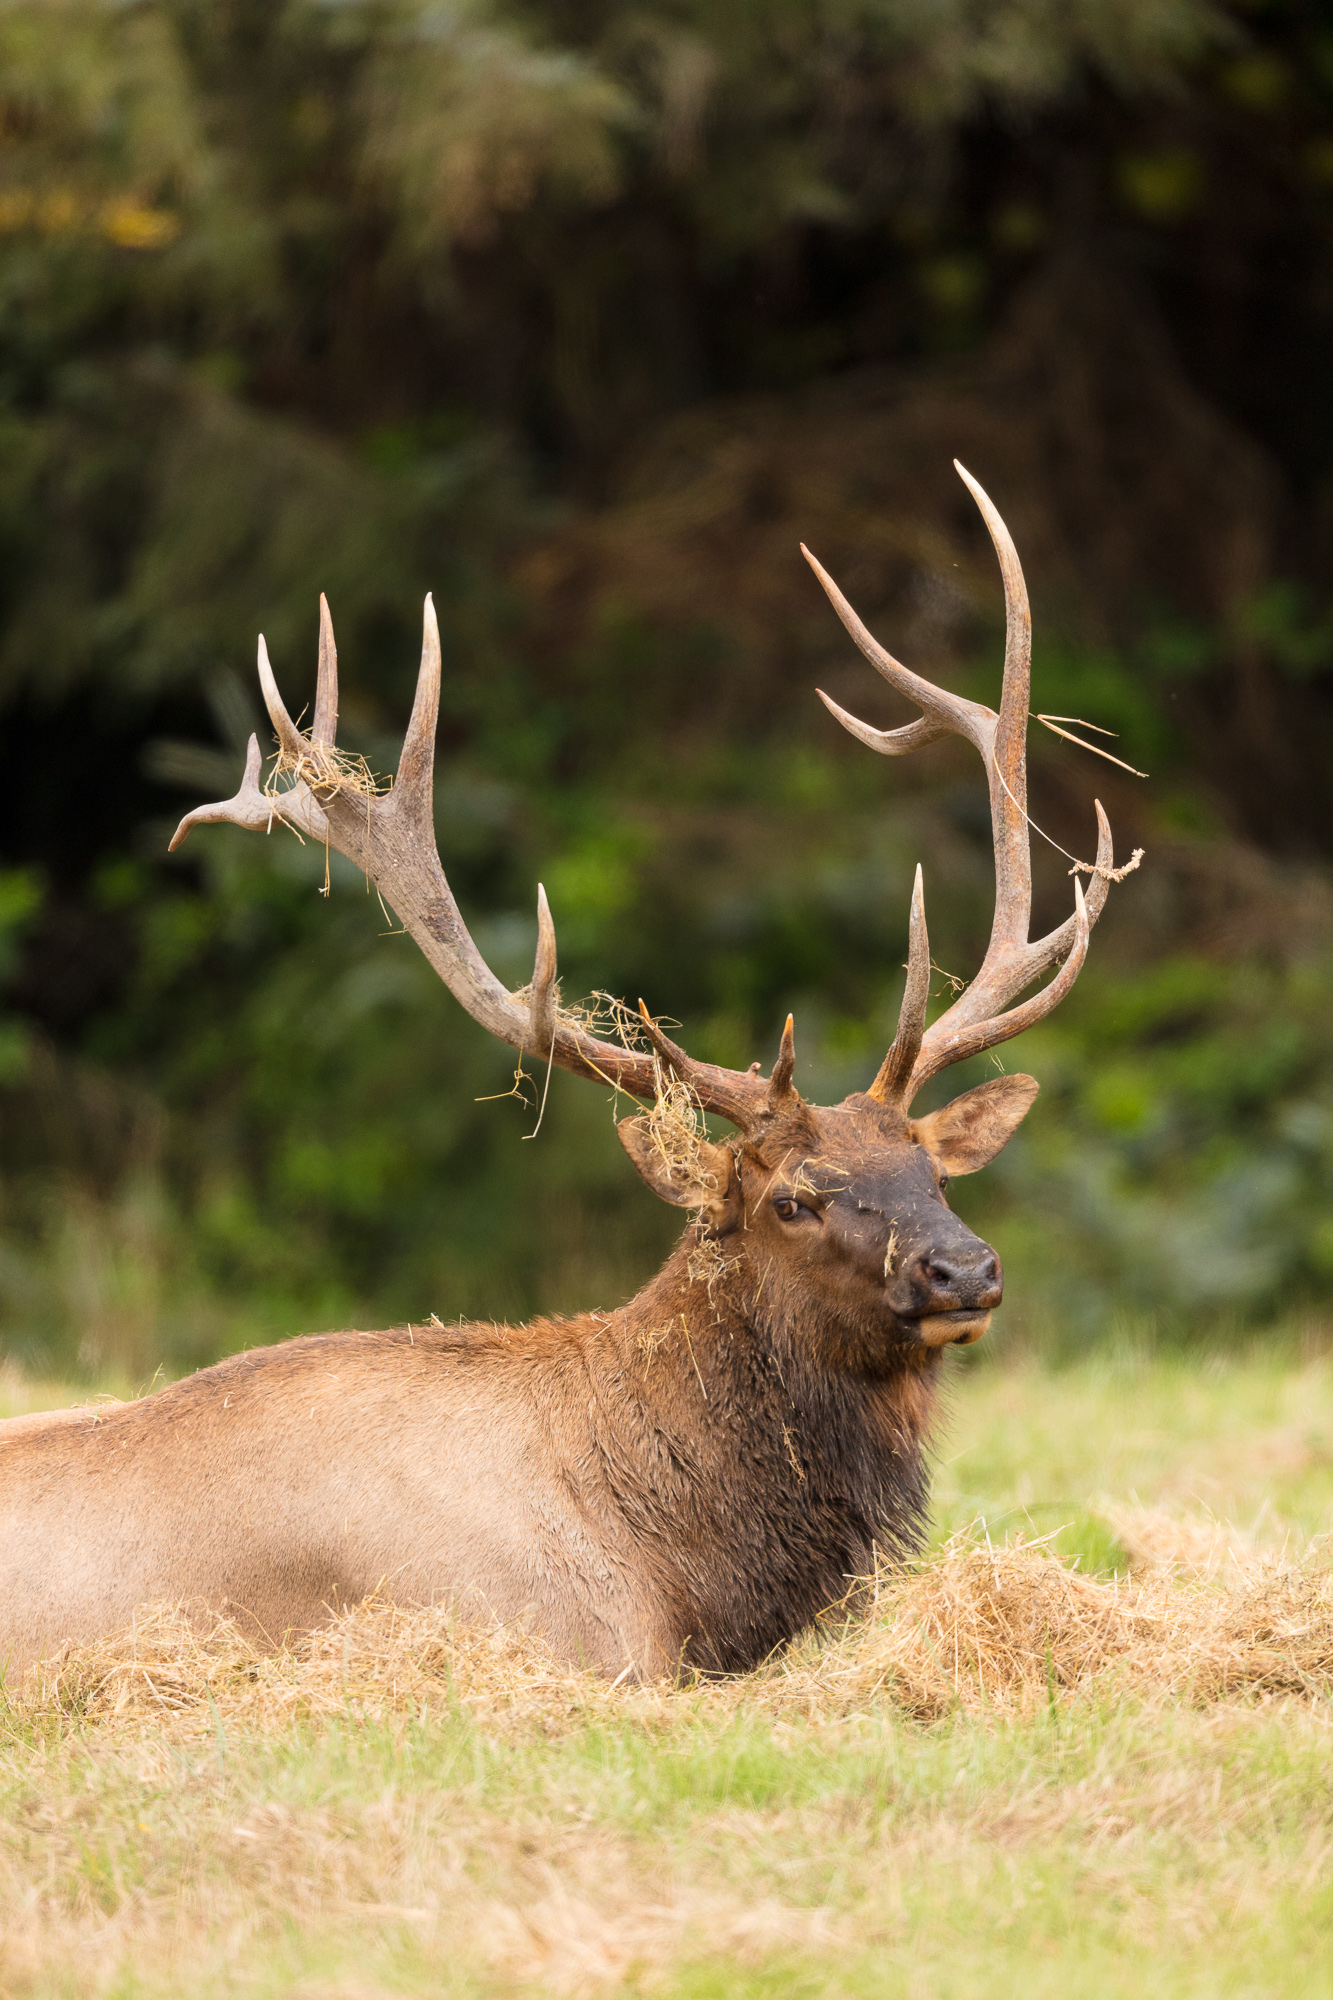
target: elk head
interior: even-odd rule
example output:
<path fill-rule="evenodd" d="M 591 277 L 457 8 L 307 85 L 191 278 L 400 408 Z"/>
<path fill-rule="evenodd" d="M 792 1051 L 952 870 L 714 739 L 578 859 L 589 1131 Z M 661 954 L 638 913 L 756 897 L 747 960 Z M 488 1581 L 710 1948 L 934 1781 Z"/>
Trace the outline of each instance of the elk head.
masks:
<path fill-rule="evenodd" d="M 958 466 L 986 521 L 1000 561 L 1006 596 L 1006 650 L 1000 711 L 941 690 L 904 667 L 880 646 L 815 559 L 803 551 L 854 641 L 883 677 L 923 711 L 909 726 L 880 732 L 820 696 L 841 725 L 880 755 L 903 755 L 953 732 L 974 744 L 988 773 L 996 867 L 996 904 L 990 941 L 978 977 L 928 1026 L 930 956 L 920 867 L 911 904 L 907 977 L 896 1035 L 869 1089 L 827 1109 L 806 1104 L 795 1091 L 791 1017 L 770 1078 L 696 1061 L 662 1032 L 640 1002 L 641 1029 L 615 1043 L 600 1039 L 558 1006 L 556 937 L 543 888 L 537 887 L 538 948 L 530 985 L 511 993 L 484 962 L 465 926 L 439 861 L 433 830 L 432 791 L 441 660 L 434 607 L 427 597 L 419 684 L 396 779 L 387 794 L 369 796 L 336 751 L 337 659 L 328 607 L 322 597 L 318 689 L 308 737 L 289 718 L 259 639 L 259 679 L 291 789 L 261 790 L 259 743 L 251 737 L 242 785 L 234 799 L 188 813 L 170 844 L 178 847 L 194 825 L 221 821 L 269 831 L 276 820 L 339 850 L 370 877 L 442 979 L 475 1019 L 512 1048 L 605 1084 L 655 1108 L 620 1125 L 621 1139 L 644 1180 L 665 1200 L 698 1212 L 697 1231 L 788 1315 L 818 1326 L 831 1362 L 872 1371 L 893 1353 L 979 1339 L 1003 1291 L 998 1257 L 951 1213 L 944 1195 L 950 1177 L 984 1167 L 1008 1141 L 1038 1092 L 1030 1076 L 999 1076 L 919 1119 L 910 1110 L 922 1086 L 947 1066 L 995 1047 L 1049 1014 L 1074 984 L 1114 874 L 1110 828 L 1098 802 L 1099 843 L 1087 900 L 1075 878 L 1073 915 L 1041 940 L 1029 941 L 1031 886 L 1025 767 L 1031 644 L 1029 605 L 1017 555 L 1004 524 L 982 488 Z M 674 1094 L 686 1104 L 686 1144 L 663 1144 L 662 1104 Z M 736 1128 L 725 1143 L 703 1136 L 699 1114 L 714 1114 Z M 1054 978 L 1023 1001 L 1018 997 L 1057 966 Z"/>
<path fill-rule="evenodd" d="M 678 1116 L 663 1121 L 656 1112 L 622 1121 L 619 1135 L 644 1180 L 664 1199 L 697 1211 L 699 1238 L 717 1245 L 720 1267 L 747 1274 L 752 1298 L 832 1342 L 824 1360 L 870 1372 L 897 1360 L 904 1345 L 929 1348 L 980 1339 L 1003 1292 L 999 1258 L 949 1208 L 944 1194 L 951 1178 L 983 1167 L 999 1152 L 1034 1100 L 1038 1088 L 1030 1077 L 998 1076 L 921 1119 L 912 1119 L 901 1104 L 861 1092 L 827 1109 L 805 1103 L 793 1089 L 794 1027 L 788 1016 L 779 1058 L 760 1103 L 732 1141 L 709 1143 Z M 651 1021 L 645 1021 L 666 1072 L 687 1060 Z"/>

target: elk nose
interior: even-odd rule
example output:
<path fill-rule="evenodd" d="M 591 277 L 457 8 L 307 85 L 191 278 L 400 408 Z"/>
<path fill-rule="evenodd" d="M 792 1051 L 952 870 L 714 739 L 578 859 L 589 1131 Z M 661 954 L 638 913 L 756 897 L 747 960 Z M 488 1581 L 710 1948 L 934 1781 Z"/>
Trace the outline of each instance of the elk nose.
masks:
<path fill-rule="evenodd" d="M 944 1310 L 971 1307 L 989 1309 L 999 1304 L 1004 1290 L 1000 1259 L 988 1245 L 978 1242 L 974 1248 L 926 1252 L 918 1259 L 915 1274 L 918 1285 L 926 1297 L 927 1309 Z"/>

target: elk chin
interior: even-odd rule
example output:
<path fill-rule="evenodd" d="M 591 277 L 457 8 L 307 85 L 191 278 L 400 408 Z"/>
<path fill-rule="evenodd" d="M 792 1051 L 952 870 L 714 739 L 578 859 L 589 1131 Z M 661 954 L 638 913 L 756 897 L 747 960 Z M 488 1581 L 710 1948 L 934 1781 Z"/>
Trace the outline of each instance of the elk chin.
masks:
<path fill-rule="evenodd" d="M 971 1345 L 982 1339 L 988 1330 L 992 1315 L 990 1310 L 963 1309 L 921 1317 L 913 1322 L 918 1342 L 926 1347 L 939 1348 L 950 1344 Z"/>

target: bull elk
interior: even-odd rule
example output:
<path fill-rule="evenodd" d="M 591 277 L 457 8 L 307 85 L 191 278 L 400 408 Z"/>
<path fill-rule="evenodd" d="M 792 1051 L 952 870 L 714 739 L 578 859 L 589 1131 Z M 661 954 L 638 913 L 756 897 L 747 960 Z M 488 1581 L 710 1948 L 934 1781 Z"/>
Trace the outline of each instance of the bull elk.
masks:
<path fill-rule="evenodd" d="M 991 500 L 960 466 L 999 554 L 1008 617 L 1000 712 L 919 679 L 879 645 L 814 557 L 806 557 L 859 650 L 922 714 L 907 726 L 879 732 L 820 695 L 835 720 L 874 751 L 896 757 L 955 732 L 978 750 L 988 775 L 997 880 L 992 933 L 978 977 L 927 1026 L 930 961 L 920 868 L 911 900 L 909 962 L 896 1035 L 868 1089 L 824 1109 L 798 1095 L 790 1016 L 770 1076 L 695 1061 L 641 1009 L 635 1032 L 605 1041 L 559 1003 L 555 929 L 540 888 L 535 971 L 526 989 L 507 991 L 470 938 L 437 857 L 431 807 L 441 648 L 429 598 L 419 680 L 396 779 L 388 793 L 367 797 L 334 747 L 338 701 L 333 627 L 322 603 L 317 696 L 308 736 L 289 717 L 259 639 L 258 674 L 291 788 L 262 790 L 256 738 L 235 798 L 188 813 L 171 845 L 210 822 L 268 831 L 276 820 L 338 850 L 370 878 L 462 1006 L 500 1041 L 647 1105 L 617 1128 L 632 1163 L 657 1196 L 693 1213 L 665 1266 L 627 1305 L 518 1327 L 474 1324 L 321 1334 L 236 1356 L 135 1402 L 0 1424 L 0 1654 L 18 1662 L 118 1627 L 148 1601 L 189 1600 L 232 1615 L 275 1644 L 376 1590 L 529 1624 L 562 1655 L 610 1673 L 748 1669 L 838 1598 L 881 1550 L 898 1558 L 918 1547 L 928 1498 L 924 1446 L 946 1347 L 980 1340 L 1003 1293 L 1000 1259 L 947 1205 L 948 1179 L 983 1168 L 1010 1138 L 1038 1092 L 1030 1076 L 1000 1075 L 919 1118 L 910 1107 L 926 1081 L 1044 1019 L 1073 986 L 1115 870 L 1104 812 L 1086 901 L 1075 875 L 1073 915 L 1045 937 L 1029 942 L 1031 887 L 1025 769 L 1030 667 L 1030 614 L 1017 552 Z M 703 1112 L 735 1128 L 725 1141 L 708 1138 Z"/>

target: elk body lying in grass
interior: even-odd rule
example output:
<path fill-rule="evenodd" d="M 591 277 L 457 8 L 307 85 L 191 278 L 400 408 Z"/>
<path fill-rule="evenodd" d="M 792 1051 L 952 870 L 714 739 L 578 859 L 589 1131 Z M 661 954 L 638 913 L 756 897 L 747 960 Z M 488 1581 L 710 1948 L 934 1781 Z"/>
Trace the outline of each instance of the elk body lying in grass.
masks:
<path fill-rule="evenodd" d="M 1006 1143 L 1038 1091 L 1028 1076 L 1000 1076 L 920 1119 L 909 1109 L 921 1086 L 950 1064 L 999 1044 L 1046 1015 L 1075 982 L 1112 875 L 1111 835 L 1099 805 L 1099 854 L 1087 900 L 1049 937 L 1028 942 L 1031 896 L 1025 777 L 1031 626 L 1018 556 L 990 500 L 964 472 L 1000 555 L 1008 610 L 1000 713 L 927 684 L 884 653 L 817 563 L 814 570 L 861 651 L 923 714 L 903 729 L 876 732 L 823 698 L 837 719 L 873 750 L 896 756 L 955 731 L 977 747 L 988 771 L 996 860 L 996 909 L 990 943 L 978 978 L 927 1028 L 930 960 L 919 869 L 911 908 L 909 964 L 897 1035 L 869 1089 L 823 1109 L 797 1094 L 790 1018 L 770 1077 L 695 1062 L 648 1018 L 620 1043 L 598 1040 L 558 1006 L 555 931 L 539 890 L 539 947 L 531 986 L 510 994 L 479 956 L 446 883 L 433 839 L 432 786 L 441 654 L 429 600 L 419 686 L 396 781 L 386 796 L 367 796 L 336 751 L 336 653 L 323 610 L 317 701 L 309 737 L 290 721 L 260 642 L 260 680 L 292 789 L 263 792 L 256 739 L 236 798 L 188 814 L 172 845 L 202 822 L 264 829 L 280 819 L 362 867 L 465 1008 L 504 1043 L 625 1093 L 651 1108 L 619 1126 L 629 1157 L 655 1193 L 694 1214 L 663 1270 L 624 1307 L 557 1320 L 322 1334 L 236 1357 L 131 1404 L 0 1424 L 0 1655 L 16 1662 L 120 1626 L 145 1602 L 188 1599 L 231 1614 L 274 1643 L 381 1587 L 409 1602 L 452 1600 L 463 1614 L 526 1620 L 568 1659 L 651 1676 L 686 1662 L 711 1670 L 747 1669 L 839 1597 L 881 1550 L 902 1555 L 918 1546 L 928 1494 L 923 1454 L 944 1348 L 980 1338 L 1003 1291 L 999 1259 L 946 1205 L 948 1177 L 982 1168 Z M 729 1121 L 734 1137 L 710 1141 L 699 1113 Z M 1017 997 L 1058 965 L 1054 978 L 1025 1001 Z"/>

